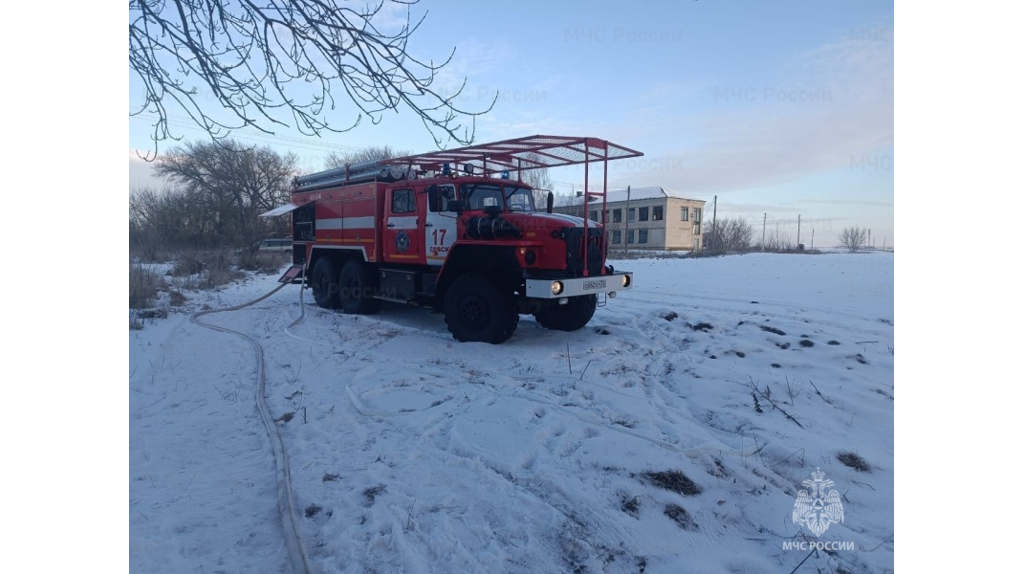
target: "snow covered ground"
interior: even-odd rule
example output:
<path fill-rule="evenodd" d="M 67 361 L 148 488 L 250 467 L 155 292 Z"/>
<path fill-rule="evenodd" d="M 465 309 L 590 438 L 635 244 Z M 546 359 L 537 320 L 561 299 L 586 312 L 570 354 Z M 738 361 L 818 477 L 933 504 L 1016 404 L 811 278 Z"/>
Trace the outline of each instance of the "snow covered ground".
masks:
<path fill-rule="evenodd" d="M 506 345 L 458 344 L 448 335 L 441 315 L 387 305 L 379 315 L 357 317 L 321 310 L 291 285 L 251 308 L 201 317 L 200 321 L 245 333 L 262 346 L 266 367 L 266 397 L 288 455 L 303 547 L 315 572 L 793 572 L 886 572 L 894 567 L 894 253 L 808 255 L 755 254 L 703 259 L 653 259 L 612 262 L 635 273 L 635 289 L 608 301 L 586 328 L 575 333 L 547 332 L 526 316 Z M 277 499 L 274 452 L 255 405 L 256 354 L 244 338 L 196 325 L 180 313 L 130 333 L 130 567 L 134 572 L 279 572 L 291 569 Z M 843 516 L 818 536 L 793 520 L 800 490 L 815 495 L 812 473 L 819 469 L 841 500 Z M 188 294 L 192 306 L 229 307 L 255 299 L 276 287 L 276 276 L 260 276 L 218 292 Z"/>

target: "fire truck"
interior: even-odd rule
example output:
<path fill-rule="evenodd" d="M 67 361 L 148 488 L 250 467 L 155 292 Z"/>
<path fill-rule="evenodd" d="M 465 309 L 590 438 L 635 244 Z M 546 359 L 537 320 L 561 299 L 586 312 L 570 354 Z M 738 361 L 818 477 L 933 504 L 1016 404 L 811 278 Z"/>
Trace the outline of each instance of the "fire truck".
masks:
<path fill-rule="evenodd" d="M 586 217 L 589 208 L 606 215 L 608 161 L 641 156 L 637 151 L 598 138 L 539 135 L 346 166 L 295 178 L 290 203 L 262 214 L 269 217 L 291 213 L 293 265 L 280 280 L 309 287 L 318 306 L 355 314 L 376 314 L 382 301 L 424 307 L 443 314 L 448 328 L 456 340 L 503 343 L 513 335 L 522 314 L 531 314 L 545 329 L 575 331 L 588 324 L 597 307 L 633 285 L 632 274 L 606 265 L 607 239 L 603 225 Z M 521 179 L 526 170 L 582 164 L 584 173 L 583 217 L 553 213 L 553 195 L 548 191 L 544 210 L 535 205 L 534 190 Z M 590 188 L 591 165 L 603 167 L 603 183 L 597 192 Z"/>

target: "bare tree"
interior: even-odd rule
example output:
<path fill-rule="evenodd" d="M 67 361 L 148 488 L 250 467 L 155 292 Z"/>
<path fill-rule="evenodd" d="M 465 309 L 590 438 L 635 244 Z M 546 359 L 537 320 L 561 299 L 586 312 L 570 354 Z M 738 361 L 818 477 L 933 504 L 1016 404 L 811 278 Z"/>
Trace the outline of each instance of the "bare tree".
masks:
<path fill-rule="evenodd" d="M 555 194 L 554 199 L 554 207 L 556 212 L 579 217 L 583 217 L 585 212 L 584 199 L 581 195 L 570 194 Z"/>
<path fill-rule="evenodd" d="M 209 236 L 209 229 L 202 229 L 206 219 L 189 207 L 190 201 L 187 193 L 183 190 L 170 187 L 160 190 L 148 187 L 130 190 L 129 201 L 129 252 L 140 255 L 148 261 L 159 261 L 168 248 L 195 248 L 208 246 L 206 240 Z"/>
<path fill-rule="evenodd" d="M 529 185 L 534 190 L 533 194 L 535 205 L 539 208 L 546 206 L 548 192 L 552 192 L 552 183 L 547 166 L 539 168 L 522 170 L 519 175 L 522 181 Z M 527 162 L 525 165 L 529 165 L 541 163 L 541 157 L 534 153 L 528 153 L 523 155 L 523 160 Z"/>
<path fill-rule="evenodd" d="M 704 245 L 706 250 L 713 253 L 740 252 L 749 250 L 752 242 L 754 231 L 750 223 L 742 219 L 721 218 L 708 224 L 704 231 Z"/>
<path fill-rule="evenodd" d="M 292 154 L 280 155 L 268 147 L 246 147 L 231 139 L 213 142 L 188 143 L 181 147 L 172 149 L 158 160 L 155 170 L 157 175 L 166 179 L 184 194 L 189 234 L 205 237 L 207 242 L 219 245 L 247 246 L 271 233 L 281 233 L 282 218 L 260 218 L 259 214 L 288 200 L 290 183 L 295 174 L 296 157 Z"/>
<path fill-rule="evenodd" d="M 407 51 L 409 40 L 424 20 L 412 21 L 411 6 L 418 0 L 384 1 L 368 5 L 341 3 L 336 0 L 269 0 L 259 3 L 218 0 L 129 0 L 129 68 L 145 87 L 144 100 L 130 107 L 130 115 L 155 116 L 152 137 L 155 145 L 167 139 L 181 139 L 169 129 L 180 111 L 216 140 L 229 136 L 235 128 L 252 127 L 270 134 L 273 127 L 294 124 L 304 135 L 346 131 L 356 127 L 364 115 L 377 124 L 386 112 L 404 107 L 418 115 L 438 144 L 449 138 L 464 144 L 473 142 L 476 117 L 492 109 L 498 94 L 486 109 L 471 112 L 454 104 L 465 86 L 465 79 L 455 91 L 433 86 L 439 72 L 451 61 L 455 49 L 441 63 L 412 56 Z M 352 124 L 338 128 L 328 123 L 326 115 L 337 106 L 336 91 L 357 108 Z M 393 24 L 392 7 L 404 11 L 399 24 Z"/>
<path fill-rule="evenodd" d="M 370 146 L 352 151 L 348 152 L 330 152 L 326 157 L 324 161 L 325 165 L 325 169 L 330 169 L 359 163 L 393 158 L 407 156 L 413 153 L 409 151 L 396 151 L 387 145 L 382 146 Z"/>
<path fill-rule="evenodd" d="M 847 249 L 851 252 L 856 252 L 865 246 L 867 241 L 867 229 L 855 226 L 844 228 L 841 232 L 839 238 L 839 245 Z"/>
<path fill-rule="evenodd" d="M 794 250 L 795 246 L 793 241 L 787 233 L 783 232 L 776 228 L 775 230 L 767 234 L 763 241 L 759 246 L 759 251 L 778 252 L 786 252 Z"/>

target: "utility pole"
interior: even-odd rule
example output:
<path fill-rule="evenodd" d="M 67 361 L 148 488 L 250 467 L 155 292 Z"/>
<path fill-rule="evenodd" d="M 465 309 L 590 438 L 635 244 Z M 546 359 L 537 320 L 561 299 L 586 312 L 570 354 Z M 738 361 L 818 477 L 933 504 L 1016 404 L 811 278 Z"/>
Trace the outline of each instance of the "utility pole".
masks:
<path fill-rule="evenodd" d="M 764 214 L 763 227 L 761 250 L 763 251 L 765 250 L 766 228 L 766 219 L 767 215 L 766 213 Z"/>
<path fill-rule="evenodd" d="M 712 248 L 717 250 L 717 244 L 720 238 L 720 234 L 717 225 L 717 195 L 714 196 L 713 211 L 713 216 L 712 227 L 713 231 L 712 236 Z"/>
<path fill-rule="evenodd" d="M 629 252 L 629 210 L 631 195 L 631 186 L 627 186 L 627 198 L 625 210 L 625 219 L 626 221 L 624 238 L 623 239 L 625 243 L 625 254 L 628 259 Z"/>
<path fill-rule="evenodd" d="M 801 223 L 801 216 L 802 215 L 798 214 L 798 225 L 797 240 L 797 244 L 799 250 L 800 239 Z"/>
<path fill-rule="evenodd" d="M 812 233 L 810 245 L 810 249 L 813 250 L 814 248 L 814 228 L 812 228 Z"/>

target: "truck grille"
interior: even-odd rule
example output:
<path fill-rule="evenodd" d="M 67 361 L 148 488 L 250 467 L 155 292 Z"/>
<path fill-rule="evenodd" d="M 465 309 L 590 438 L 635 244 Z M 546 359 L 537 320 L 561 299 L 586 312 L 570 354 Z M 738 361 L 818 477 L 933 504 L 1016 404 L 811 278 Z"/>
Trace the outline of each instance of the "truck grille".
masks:
<path fill-rule="evenodd" d="M 565 228 L 563 232 L 566 243 L 566 258 L 567 270 L 571 276 L 579 277 L 583 276 L 584 261 L 583 234 L 584 228 Z M 600 276 L 605 259 L 605 244 L 602 230 L 592 228 L 588 230 L 587 260 L 586 265 L 589 276 Z"/>

